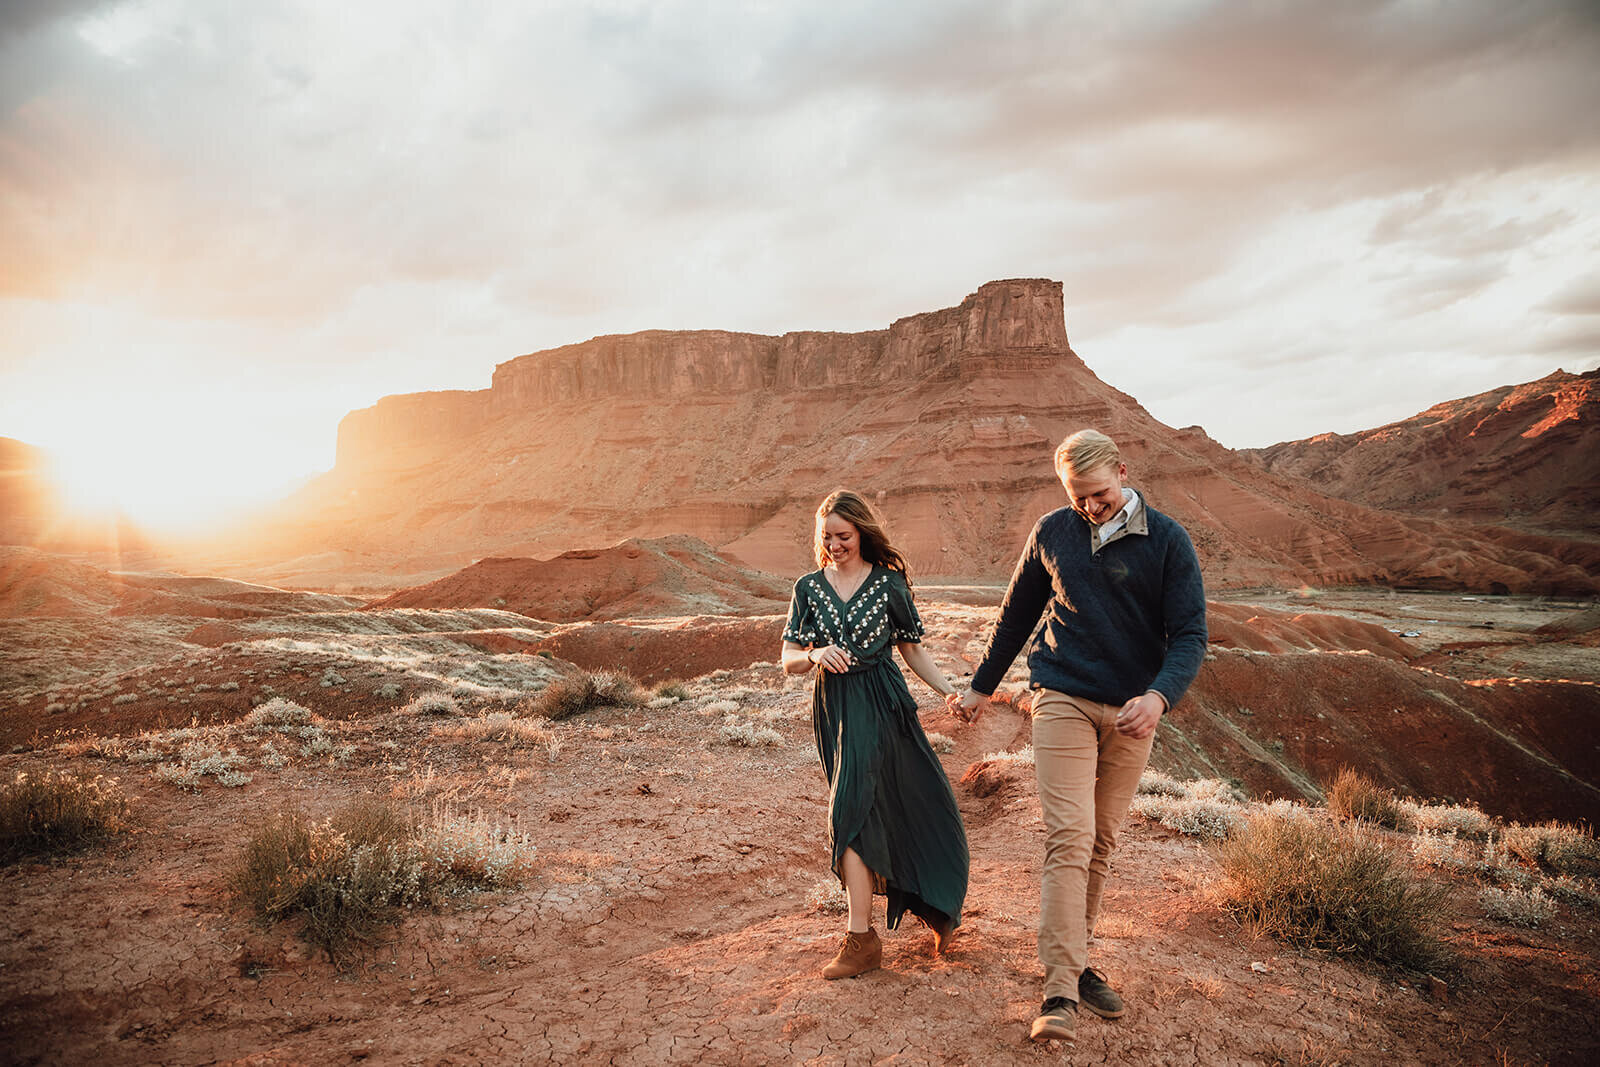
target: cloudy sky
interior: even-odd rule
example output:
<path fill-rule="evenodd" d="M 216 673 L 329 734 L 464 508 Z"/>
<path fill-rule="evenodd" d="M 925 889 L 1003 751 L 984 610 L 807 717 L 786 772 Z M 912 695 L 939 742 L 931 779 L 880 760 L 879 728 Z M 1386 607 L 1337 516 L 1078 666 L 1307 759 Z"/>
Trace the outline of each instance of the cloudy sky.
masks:
<path fill-rule="evenodd" d="M 486 387 L 496 362 L 599 334 L 661 328 L 864 330 L 957 302 L 986 280 L 1039 275 L 1064 281 L 1068 337 L 1091 368 L 1173 426 L 1198 424 L 1232 448 L 1375 426 L 1450 398 L 1600 363 L 1600 14 L 1594 2 L 1068 3 L 1057 0 L 919 0 L 915 3 L 646 0 L 283 2 L 7 0 L 0 20 L 0 433 L 57 451 L 71 470 L 114 480 L 131 510 L 151 518 L 232 503 L 332 466 L 338 418 L 391 392 Z"/>

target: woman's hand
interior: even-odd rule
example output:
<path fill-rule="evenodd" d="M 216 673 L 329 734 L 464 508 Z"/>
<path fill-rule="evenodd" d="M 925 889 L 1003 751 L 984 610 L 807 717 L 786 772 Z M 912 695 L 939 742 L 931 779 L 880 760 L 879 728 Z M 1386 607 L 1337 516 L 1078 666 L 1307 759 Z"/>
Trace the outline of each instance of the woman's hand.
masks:
<path fill-rule="evenodd" d="M 843 649 L 831 644 L 809 650 L 807 655 L 810 660 L 823 670 L 835 673 L 846 673 L 854 664 L 854 657 Z"/>

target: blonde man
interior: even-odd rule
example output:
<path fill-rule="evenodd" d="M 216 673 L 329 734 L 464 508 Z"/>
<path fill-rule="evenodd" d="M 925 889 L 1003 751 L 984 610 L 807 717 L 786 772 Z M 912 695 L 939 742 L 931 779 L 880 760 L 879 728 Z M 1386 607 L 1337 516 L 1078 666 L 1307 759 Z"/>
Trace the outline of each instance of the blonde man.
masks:
<path fill-rule="evenodd" d="M 1001 607 L 996 630 L 965 694 L 950 703 L 964 718 L 973 715 L 992 693 L 1042 616 L 1046 619 L 1027 659 L 1033 688 L 1033 746 L 1046 838 L 1038 947 L 1045 974 L 1043 1006 L 1031 1029 L 1031 1038 L 1072 1040 L 1079 1006 L 1107 1019 L 1123 1015 L 1123 1000 L 1086 959 L 1116 838 L 1147 762 L 1154 733 L 1162 715 L 1178 703 L 1199 670 L 1206 644 L 1205 597 L 1198 561 L 1188 535 L 1176 521 L 1152 508 L 1127 483 L 1127 469 L 1113 440 L 1093 429 L 1067 437 L 1055 454 L 1056 467 L 1070 504 L 1041 518 L 1030 534 Z"/>

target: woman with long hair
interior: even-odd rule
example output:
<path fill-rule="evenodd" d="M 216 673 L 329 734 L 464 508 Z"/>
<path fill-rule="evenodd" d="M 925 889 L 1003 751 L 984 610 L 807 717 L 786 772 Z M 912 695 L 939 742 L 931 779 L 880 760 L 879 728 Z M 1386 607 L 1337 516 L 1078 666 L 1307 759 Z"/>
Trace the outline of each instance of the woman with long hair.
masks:
<path fill-rule="evenodd" d="M 817 747 L 828 783 L 832 868 L 843 884 L 848 902 L 847 932 L 837 957 L 822 971 L 825 978 L 852 977 L 881 965 L 882 944 L 871 922 L 874 893 L 887 897 L 886 927 L 893 930 L 908 910 L 935 933 L 935 952 L 942 954 L 959 922 L 968 879 L 969 855 L 962 822 L 946 775 L 917 718 L 917 705 L 892 657 L 895 649 L 918 677 L 943 697 L 957 692 L 920 643 L 924 631 L 913 601 L 906 560 L 893 546 L 875 510 L 857 493 L 838 489 L 817 508 L 814 545 L 818 569 L 796 580 L 782 647 L 782 668 L 793 675 L 819 668 L 813 691 L 813 720 Z"/>

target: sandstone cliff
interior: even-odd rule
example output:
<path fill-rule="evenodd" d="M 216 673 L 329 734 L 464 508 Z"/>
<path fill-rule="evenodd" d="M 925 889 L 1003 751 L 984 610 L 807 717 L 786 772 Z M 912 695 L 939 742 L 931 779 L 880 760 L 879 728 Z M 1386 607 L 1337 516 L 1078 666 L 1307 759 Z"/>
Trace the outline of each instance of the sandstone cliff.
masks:
<path fill-rule="evenodd" d="M 283 523 L 256 543 L 262 555 L 338 551 L 366 566 L 441 572 L 485 556 L 540 556 L 629 538 L 688 533 L 763 570 L 790 576 L 808 568 L 812 510 L 826 492 L 843 484 L 876 496 L 917 573 L 1004 577 L 1036 517 L 1065 503 L 1050 466 L 1054 444 L 1076 428 L 1098 426 L 1123 443 L 1134 484 L 1189 527 L 1213 587 L 1384 582 L 1540 591 L 1592 592 L 1597 559 L 1534 537 L 1514 543 L 1418 517 L 1385 515 L 1273 476 L 1193 428 L 1174 431 L 1092 373 L 1067 343 L 1060 282 L 1026 279 L 987 283 L 955 307 L 900 319 L 885 330 L 854 334 L 802 332 L 771 336 L 712 331 L 648 333 L 598 338 L 500 364 L 488 390 L 389 397 L 341 423 L 338 466 L 291 501 Z"/>
<path fill-rule="evenodd" d="M 1243 452 L 1272 472 L 1306 479 L 1320 491 L 1369 506 L 1507 525 L 1526 530 L 1600 541 L 1600 369 L 1576 376 L 1560 371 L 1538 380 L 1439 404 L 1408 419 L 1350 435 L 1325 434 Z"/>

